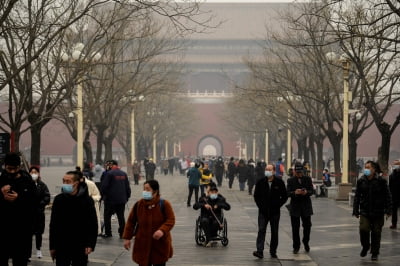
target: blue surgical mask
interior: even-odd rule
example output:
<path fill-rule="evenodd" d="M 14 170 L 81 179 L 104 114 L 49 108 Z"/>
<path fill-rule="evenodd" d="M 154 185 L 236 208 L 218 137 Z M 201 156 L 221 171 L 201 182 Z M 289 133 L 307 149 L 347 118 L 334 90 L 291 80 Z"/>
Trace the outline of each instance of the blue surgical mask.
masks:
<path fill-rule="evenodd" d="M 393 165 L 392 169 L 395 170 L 400 168 L 400 165 Z"/>
<path fill-rule="evenodd" d="M 143 191 L 142 194 L 143 199 L 146 200 L 151 200 L 153 197 L 152 192 L 148 191 Z"/>
<path fill-rule="evenodd" d="M 218 198 L 218 194 L 210 194 L 210 199 L 214 200 Z"/>
<path fill-rule="evenodd" d="M 63 184 L 62 187 L 62 189 L 61 189 L 63 193 L 69 194 L 73 192 L 73 185 L 71 184 Z"/>
<path fill-rule="evenodd" d="M 265 176 L 267 177 L 271 177 L 273 175 L 272 171 L 265 171 Z"/>
<path fill-rule="evenodd" d="M 365 176 L 370 176 L 371 174 L 371 170 L 369 169 L 364 169 L 364 171 L 363 171 Z"/>

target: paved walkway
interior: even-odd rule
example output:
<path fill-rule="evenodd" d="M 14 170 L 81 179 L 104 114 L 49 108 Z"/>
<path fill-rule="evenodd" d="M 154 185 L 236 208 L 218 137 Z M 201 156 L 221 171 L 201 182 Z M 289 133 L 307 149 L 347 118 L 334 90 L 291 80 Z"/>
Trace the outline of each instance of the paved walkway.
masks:
<path fill-rule="evenodd" d="M 209 248 L 196 245 L 194 237 L 194 227 L 198 212 L 186 206 L 187 188 L 186 184 L 187 180 L 184 176 L 161 176 L 156 177 L 160 183 L 162 197 L 172 202 L 176 217 L 176 224 L 172 232 L 174 251 L 174 256 L 167 265 L 212 265 L 216 266 L 229 265 L 337 265 L 345 266 L 350 265 L 400 265 L 400 230 L 389 230 L 389 221 L 386 221 L 382 234 L 381 254 L 377 262 L 371 262 L 370 256 L 363 258 L 359 257 L 360 248 L 358 232 L 358 220 L 351 216 L 351 208 L 346 203 L 324 198 L 313 198 L 314 213 L 310 245 L 312 250 L 306 254 L 303 248 L 298 255 L 292 254 L 292 248 L 290 218 L 286 209 L 282 207 L 279 237 L 278 259 L 269 258 L 268 244 L 264 252 L 265 258 L 261 260 L 253 257 L 252 253 L 255 249 L 255 243 L 257 231 L 257 210 L 252 196 L 249 196 L 247 192 L 239 191 L 237 180 L 232 190 L 228 189 L 226 179 L 220 191 L 232 206 L 231 211 L 224 212 L 228 223 L 228 233 L 229 243 L 227 247 L 220 246 Z M 137 265 L 131 261 L 131 253 L 124 250 L 122 246 L 123 240 L 114 237 L 106 239 L 99 238 L 95 252 L 90 257 L 90 265 L 113 265 L 117 266 L 130 265 Z M 61 168 L 43 168 L 42 175 L 54 194 L 60 184 L 63 173 L 69 169 Z M 40 260 L 33 257 L 30 265 L 53 265 L 49 256 L 47 227 L 44 236 L 43 251 L 44 257 Z M 132 185 L 133 197 L 128 204 L 129 209 L 141 194 L 143 180 L 139 186 Z M 117 230 L 117 221 L 113 221 L 113 227 L 114 235 Z M 49 210 L 47 210 L 46 228 L 48 224 Z M 268 231 L 267 236 L 268 243 L 270 235 Z"/>

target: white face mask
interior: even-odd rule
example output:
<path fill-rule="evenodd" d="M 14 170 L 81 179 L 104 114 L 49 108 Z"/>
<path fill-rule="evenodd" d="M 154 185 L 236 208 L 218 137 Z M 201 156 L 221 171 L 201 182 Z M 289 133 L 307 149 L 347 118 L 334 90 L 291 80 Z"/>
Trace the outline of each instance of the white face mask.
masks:
<path fill-rule="evenodd" d="M 39 176 L 37 175 L 39 174 L 31 174 L 32 179 L 35 181 L 37 180 Z"/>

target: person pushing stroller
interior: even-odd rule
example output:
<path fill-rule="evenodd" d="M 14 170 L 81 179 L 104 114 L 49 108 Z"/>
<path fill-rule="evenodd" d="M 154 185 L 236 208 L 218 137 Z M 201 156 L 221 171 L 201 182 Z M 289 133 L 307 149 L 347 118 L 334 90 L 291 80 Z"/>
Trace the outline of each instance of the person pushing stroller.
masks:
<path fill-rule="evenodd" d="M 218 237 L 218 230 L 222 229 L 223 225 L 223 210 L 230 210 L 230 206 L 222 195 L 218 193 L 218 187 L 212 182 L 207 188 L 207 193 L 202 195 L 198 202 L 193 205 L 193 209 L 197 210 L 201 208 L 201 215 L 200 213 L 201 221 L 201 226 L 203 229 L 206 237 L 206 241 L 204 242 L 204 246 L 209 247 L 212 245 L 211 241 Z"/>

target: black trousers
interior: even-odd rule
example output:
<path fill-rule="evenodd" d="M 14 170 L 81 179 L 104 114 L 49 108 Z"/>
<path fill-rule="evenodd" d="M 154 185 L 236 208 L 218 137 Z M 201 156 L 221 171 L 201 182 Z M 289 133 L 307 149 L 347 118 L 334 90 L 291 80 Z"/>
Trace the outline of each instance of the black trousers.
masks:
<path fill-rule="evenodd" d="M 301 216 L 299 217 L 291 216 L 292 235 L 293 241 L 293 248 L 295 249 L 299 249 L 300 247 L 300 218 L 302 222 L 303 232 L 303 237 L 302 241 L 304 244 L 308 244 L 310 239 L 311 226 L 312 226 L 311 220 L 311 216 Z"/>
<path fill-rule="evenodd" d="M 360 241 L 363 248 L 368 249 L 371 247 L 371 252 L 374 256 L 379 254 L 381 238 L 381 234 L 382 228 L 384 224 L 384 217 L 383 215 L 378 217 L 366 217 L 361 215 L 360 218 L 359 230 L 360 236 Z M 370 242 L 371 239 L 371 244 Z"/>
<path fill-rule="evenodd" d="M 69 265 L 76 266 L 86 266 L 88 262 L 88 257 L 85 253 L 84 249 L 76 250 L 72 250 L 71 249 L 64 251 L 56 250 L 56 266 L 71 266 Z"/>
<path fill-rule="evenodd" d="M 219 173 L 217 174 L 216 175 L 217 185 L 220 186 L 222 185 L 223 177 L 223 173 Z"/>
<path fill-rule="evenodd" d="M 278 246 L 278 236 L 279 226 L 280 214 L 276 214 L 269 217 L 259 212 L 258 217 L 258 231 L 256 243 L 257 251 L 263 253 L 268 222 L 270 223 L 271 234 L 270 247 L 270 252 L 271 254 L 275 254 Z"/>
<path fill-rule="evenodd" d="M 135 174 L 133 175 L 134 177 L 134 184 L 137 185 L 139 184 L 139 174 Z"/>
<path fill-rule="evenodd" d="M 198 194 L 199 192 L 199 186 L 191 185 L 189 183 L 188 187 L 189 191 L 187 202 L 187 205 L 190 205 L 193 192 L 194 190 L 195 196 L 195 203 L 197 203 L 199 198 Z"/>
<path fill-rule="evenodd" d="M 232 188 L 233 183 L 234 179 L 235 176 L 228 176 L 229 180 L 228 182 L 229 186 L 229 188 Z"/>
<path fill-rule="evenodd" d="M 391 216 L 392 225 L 397 226 L 398 214 L 398 210 L 400 203 L 400 202 L 397 202 L 393 201 L 392 204 L 392 218 Z"/>
<path fill-rule="evenodd" d="M 206 238 L 206 240 L 207 242 L 211 240 L 212 238 L 217 236 L 217 233 L 219 228 L 219 224 L 214 217 L 202 217 L 201 220 L 201 226 L 204 231 Z"/>
<path fill-rule="evenodd" d="M 121 237 L 125 226 L 125 217 L 124 219 L 125 204 L 113 204 L 106 202 L 105 201 L 104 208 L 104 220 L 105 234 L 108 235 L 112 235 L 111 224 L 111 216 L 115 213 L 117 216 L 118 221 L 119 225 L 118 232 Z"/>

